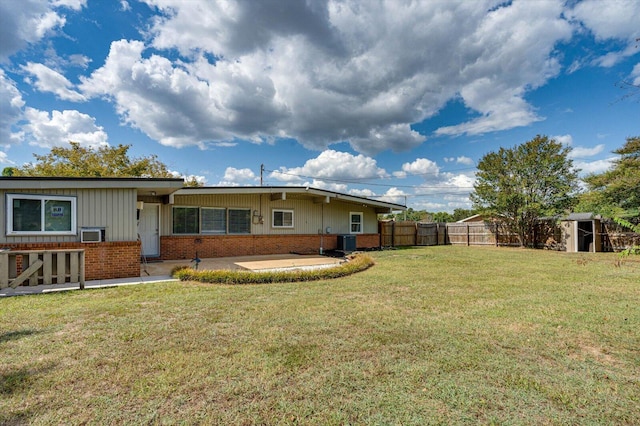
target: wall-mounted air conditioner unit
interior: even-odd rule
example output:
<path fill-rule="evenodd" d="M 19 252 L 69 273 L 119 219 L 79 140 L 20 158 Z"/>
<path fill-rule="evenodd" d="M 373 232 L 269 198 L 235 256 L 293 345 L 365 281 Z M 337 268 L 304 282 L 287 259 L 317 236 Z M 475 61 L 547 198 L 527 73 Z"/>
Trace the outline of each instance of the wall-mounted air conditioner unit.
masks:
<path fill-rule="evenodd" d="M 103 230 L 99 228 L 82 228 L 81 231 L 81 243 L 95 243 L 102 242 L 103 238 Z"/>

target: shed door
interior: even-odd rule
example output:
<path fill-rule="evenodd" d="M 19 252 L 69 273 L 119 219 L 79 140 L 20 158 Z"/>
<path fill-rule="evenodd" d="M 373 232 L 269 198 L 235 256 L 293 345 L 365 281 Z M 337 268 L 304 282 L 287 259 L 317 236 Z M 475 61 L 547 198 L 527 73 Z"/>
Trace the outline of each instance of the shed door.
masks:
<path fill-rule="evenodd" d="M 138 232 L 140 237 L 142 248 L 142 254 L 147 257 L 156 257 L 160 255 L 159 245 L 159 218 L 160 204 L 155 204 L 145 203 L 143 208 L 140 212 L 138 228 Z"/>
<path fill-rule="evenodd" d="M 595 252 L 594 239 L 594 225 L 593 221 L 577 221 L 577 252 Z"/>

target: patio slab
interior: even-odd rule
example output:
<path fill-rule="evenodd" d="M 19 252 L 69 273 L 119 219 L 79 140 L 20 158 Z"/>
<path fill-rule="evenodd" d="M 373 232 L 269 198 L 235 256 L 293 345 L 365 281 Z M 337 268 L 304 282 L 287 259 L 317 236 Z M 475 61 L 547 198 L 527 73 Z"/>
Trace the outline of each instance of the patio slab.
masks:
<path fill-rule="evenodd" d="M 243 270 L 260 271 L 278 269 L 288 269 L 316 267 L 328 267 L 338 265 L 345 259 L 316 255 L 278 254 L 276 255 L 242 256 L 238 257 L 210 258 L 203 258 L 198 265 L 198 270 Z M 188 266 L 193 267 L 194 263 L 189 259 L 183 260 L 171 260 L 146 264 L 146 271 L 150 276 L 161 275 L 170 275 L 171 270 L 177 266 Z M 145 276 L 145 265 L 141 263 L 141 276 Z"/>

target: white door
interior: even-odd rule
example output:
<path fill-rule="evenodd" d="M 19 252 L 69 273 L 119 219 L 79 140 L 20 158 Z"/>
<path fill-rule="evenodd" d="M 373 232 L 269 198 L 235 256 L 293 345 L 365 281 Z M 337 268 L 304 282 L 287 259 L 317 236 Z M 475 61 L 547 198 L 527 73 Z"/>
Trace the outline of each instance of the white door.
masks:
<path fill-rule="evenodd" d="M 160 255 L 159 245 L 159 220 L 160 204 L 154 204 L 144 203 L 143 209 L 140 212 L 138 230 L 142 246 L 142 254 L 147 257 L 156 257 Z"/>

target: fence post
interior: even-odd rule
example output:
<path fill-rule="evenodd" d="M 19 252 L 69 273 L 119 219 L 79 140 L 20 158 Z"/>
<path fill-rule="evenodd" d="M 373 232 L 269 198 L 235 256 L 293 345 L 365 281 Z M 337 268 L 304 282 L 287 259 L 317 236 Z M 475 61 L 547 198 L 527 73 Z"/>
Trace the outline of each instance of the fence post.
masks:
<path fill-rule="evenodd" d="M 470 226 L 468 222 L 466 225 L 467 241 L 467 246 L 470 246 Z"/>
<path fill-rule="evenodd" d="M 393 220 L 392 223 L 391 232 L 391 247 L 395 247 L 395 220 Z"/>
<path fill-rule="evenodd" d="M 496 247 L 499 247 L 499 228 L 497 222 L 495 222 L 493 223 L 495 231 Z"/>

